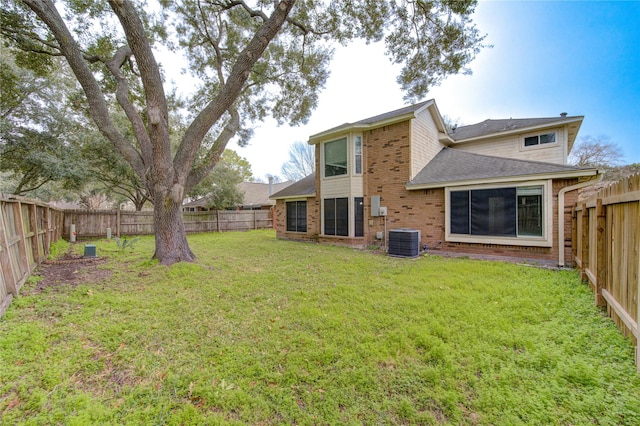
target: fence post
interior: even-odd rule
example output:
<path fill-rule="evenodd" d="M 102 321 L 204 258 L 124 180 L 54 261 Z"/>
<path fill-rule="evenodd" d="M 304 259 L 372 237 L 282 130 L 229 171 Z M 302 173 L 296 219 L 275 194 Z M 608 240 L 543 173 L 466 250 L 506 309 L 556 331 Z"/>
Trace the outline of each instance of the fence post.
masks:
<path fill-rule="evenodd" d="M 17 289 L 16 276 L 19 271 L 14 271 L 11 259 L 11 254 L 9 249 L 8 228 L 8 224 L 5 225 L 4 215 L 5 209 L 13 208 L 12 204 L 4 204 L 0 203 L 0 274 L 3 274 L 4 280 L 6 286 L 7 292 L 15 297 L 18 293 Z M 0 307 L 1 309 L 5 301 L 0 301 Z M 0 310 L 0 316 L 3 312 Z"/>
<path fill-rule="evenodd" d="M 581 245 L 581 263 L 582 263 L 580 271 L 581 279 L 584 281 L 588 279 L 586 272 L 589 266 L 589 210 L 587 207 L 586 203 L 582 203 L 582 215 L 581 222 L 582 220 Z"/>
<path fill-rule="evenodd" d="M 116 234 L 119 239 L 120 237 L 121 219 L 120 207 L 118 206 L 117 212 L 116 215 Z"/>
<path fill-rule="evenodd" d="M 595 300 L 596 306 L 606 306 L 606 301 L 602 295 L 602 289 L 607 287 L 607 242 L 606 238 L 607 234 L 606 225 L 606 210 L 602 203 L 602 199 L 598 198 L 596 202 L 596 211 L 597 219 L 596 223 L 597 231 L 596 258 L 596 279 Z"/>
<path fill-rule="evenodd" d="M 34 267 L 42 261 L 43 255 L 40 250 L 39 239 L 39 232 L 37 220 L 37 205 L 34 203 L 28 205 L 29 219 L 31 227 L 33 234 L 31 242 L 32 252 L 33 258 L 35 263 Z"/>

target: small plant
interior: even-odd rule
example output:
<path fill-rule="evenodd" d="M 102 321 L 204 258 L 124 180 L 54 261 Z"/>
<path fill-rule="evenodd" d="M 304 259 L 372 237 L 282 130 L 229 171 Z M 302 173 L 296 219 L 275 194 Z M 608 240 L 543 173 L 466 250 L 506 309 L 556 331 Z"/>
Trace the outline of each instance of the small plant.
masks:
<path fill-rule="evenodd" d="M 63 239 L 59 239 L 59 240 L 51 244 L 48 257 L 49 260 L 54 260 L 62 256 L 66 253 L 70 246 L 69 242 Z"/>
<path fill-rule="evenodd" d="M 124 251 L 127 247 L 128 248 L 132 251 L 134 249 L 134 245 L 139 239 L 139 237 L 135 237 L 132 239 L 128 239 L 126 236 L 121 239 L 122 238 L 116 237 L 114 238 L 118 247 L 120 251 Z"/>

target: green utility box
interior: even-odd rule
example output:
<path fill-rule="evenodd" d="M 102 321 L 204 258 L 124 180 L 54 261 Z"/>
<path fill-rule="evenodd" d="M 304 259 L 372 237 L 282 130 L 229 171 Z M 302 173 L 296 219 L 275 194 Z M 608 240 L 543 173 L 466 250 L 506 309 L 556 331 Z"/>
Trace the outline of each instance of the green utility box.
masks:
<path fill-rule="evenodd" d="M 92 244 L 85 244 L 84 249 L 84 258 L 97 258 L 97 252 L 96 245 Z"/>

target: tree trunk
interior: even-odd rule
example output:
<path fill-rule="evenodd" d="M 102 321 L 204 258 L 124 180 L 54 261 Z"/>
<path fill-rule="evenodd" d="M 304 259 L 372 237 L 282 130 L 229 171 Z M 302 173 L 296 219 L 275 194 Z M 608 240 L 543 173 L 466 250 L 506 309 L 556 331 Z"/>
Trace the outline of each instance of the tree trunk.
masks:
<path fill-rule="evenodd" d="M 161 264 L 168 265 L 182 261 L 194 261 L 195 257 L 188 244 L 182 216 L 181 203 L 173 201 L 167 194 L 156 194 L 154 206 L 155 250 L 153 258 L 160 260 Z"/>

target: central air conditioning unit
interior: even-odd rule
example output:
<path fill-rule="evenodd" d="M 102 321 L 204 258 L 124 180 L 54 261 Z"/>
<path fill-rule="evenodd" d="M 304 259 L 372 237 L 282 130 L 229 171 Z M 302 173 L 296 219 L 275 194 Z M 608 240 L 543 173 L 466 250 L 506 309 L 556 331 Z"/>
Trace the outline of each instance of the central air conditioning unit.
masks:
<path fill-rule="evenodd" d="M 404 228 L 389 230 L 388 243 L 388 256 L 405 257 L 417 257 L 420 253 L 420 246 L 421 236 L 419 230 Z"/>

